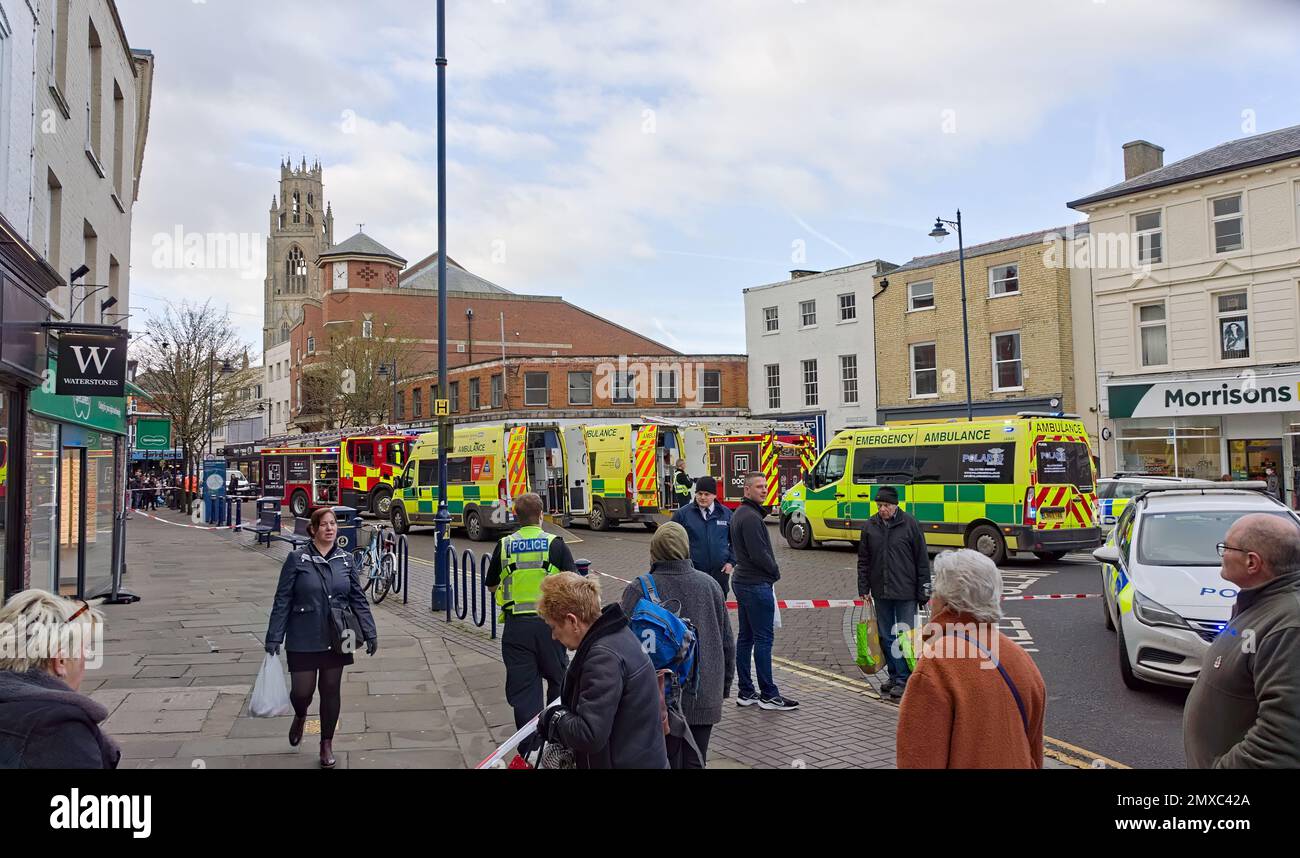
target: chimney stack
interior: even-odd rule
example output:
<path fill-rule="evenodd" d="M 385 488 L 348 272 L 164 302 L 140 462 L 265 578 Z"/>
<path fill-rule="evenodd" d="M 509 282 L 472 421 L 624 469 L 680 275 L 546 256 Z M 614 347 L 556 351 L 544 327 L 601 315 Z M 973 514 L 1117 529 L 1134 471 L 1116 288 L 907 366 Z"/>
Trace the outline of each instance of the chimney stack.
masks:
<path fill-rule="evenodd" d="M 1125 181 L 1148 173 L 1163 166 L 1163 157 L 1164 149 L 1144 140 L 1138 140 L 1123 144 Z"/>
<path fill-rule="evenodd" d="M 803 277 L 810 276 L 822 273 L 818 271 L 797 269 L 789 271 L 791 279 L 799 279 Z"/>

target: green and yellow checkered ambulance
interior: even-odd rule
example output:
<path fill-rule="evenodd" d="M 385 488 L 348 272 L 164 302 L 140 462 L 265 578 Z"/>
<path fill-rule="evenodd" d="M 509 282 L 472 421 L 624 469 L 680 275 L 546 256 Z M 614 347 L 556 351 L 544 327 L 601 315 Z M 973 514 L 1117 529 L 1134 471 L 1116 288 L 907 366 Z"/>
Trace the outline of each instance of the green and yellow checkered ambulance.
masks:
<path fill-rule="evenodd" d="M 823 452 L 805 480 L 786 491 L 781 500 L 781 533 L 793 548 L 810 548 L 827 539 L 857 542 L 866 520 L 877 512 L 876 492 L 885 485 L 897 489 L 901 507 L 917 519 L 932 549 L 969 547 L 1000 563 L 1010 554 L 1030 552 L 1041 559 L 1058 559 L 1068 552 L 1090 550 L 1101 544 L 1100 530 L 1094 518 L 1096 478 L 1086 427 L 1073 415 L 1053 416 L 1025 412 L 1014 417 L 850 429 L 840 432 Z"/>

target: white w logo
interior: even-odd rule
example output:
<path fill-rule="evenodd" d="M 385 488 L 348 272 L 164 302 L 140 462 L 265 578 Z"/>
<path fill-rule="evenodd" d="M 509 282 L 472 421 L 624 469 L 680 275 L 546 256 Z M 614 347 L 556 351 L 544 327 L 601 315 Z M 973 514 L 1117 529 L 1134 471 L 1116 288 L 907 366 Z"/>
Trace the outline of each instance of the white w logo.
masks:
<path fill-rule="evenodd" d="M 79 366 L 81 372 L 85 373 L 92 360 L 96 368 L 97 374 L 102 375 L 105 369 L 106 363 L 115 347 L 106 347 L 102 360 L 99 354 L 100 346 L 85 347 L 81 346 L 71 346 Z M 88 358 L 82 355 L 82 348 L 87 348 L 90 354 Z"/>

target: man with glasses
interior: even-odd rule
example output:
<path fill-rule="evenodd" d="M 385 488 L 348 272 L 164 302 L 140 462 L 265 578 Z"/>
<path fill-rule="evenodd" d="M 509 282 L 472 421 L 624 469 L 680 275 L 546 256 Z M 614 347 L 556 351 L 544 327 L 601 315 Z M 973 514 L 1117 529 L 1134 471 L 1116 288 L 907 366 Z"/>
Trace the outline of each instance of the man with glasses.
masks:
<path fill-rule="evenodd" d="M 860 536 L 857 570 L 860 598 L 875 610 L 880 643 L 888 666 L 889 678 L 881 684 L 882 698 L 898 701 L 902 699 L 911 672 L 897 642 L 899 634 L 909 632 L 917 617 L 918 605 L 927 601 L 931 573 L 925 538 L 915 518 L 900 509 L 897 491 L 890 485 L 876 489 L 874 500 L 879 511 L 866 522 Z"/>
<path fill-rule="evenodd" d="M 1189 768 L 1300 768 L 1300 526 L 1290 515 L 1254 514 L 1237 520 L 1217 548 L 1223 560 L 1221 576 L 1240 590 L 1231 621 L 1211 644 L 1184 709 L 1184 745 Z"/>

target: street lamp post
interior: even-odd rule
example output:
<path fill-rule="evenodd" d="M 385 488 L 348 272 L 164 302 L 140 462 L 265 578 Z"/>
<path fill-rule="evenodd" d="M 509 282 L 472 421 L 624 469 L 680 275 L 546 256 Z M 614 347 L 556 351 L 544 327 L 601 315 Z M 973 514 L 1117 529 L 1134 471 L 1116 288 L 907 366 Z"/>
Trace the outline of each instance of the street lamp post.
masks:
<path fill-rule="evenodd" d="M 437 159 L 438 251 L 438 388 L 440 401 L 447 398 L 447 374 L 446 191 L 446 79 L 445 0 L 437 0 L 436 14 L 437 38 L 436 52 L 437 78 Z M 435 576 L 431 605 L 433 611 L 445 610 L 447 605 L 451 545 L 449 541 L 450 515 L 447 500 L 447 451 L 451 438 L 451 420 L 443 418 L 439 420 L 438 477 L 439 499 L 436 517 Z"/>
<path fill-rule="evenodd" d="M 210 352 L 207 414 L 208 420 L 208 454 L 210 458 L 213 453 L 213 436 L 214 432 L 213 413 L 213 401 L 215 397 L 215 347 Z M 223 360 L 221 370 L 224 375 L 234 371 L 228 360 Z"/>
<path fill-rule="evenodd" d="M 940 242 L 951 233 L 944 227 L 945 223 L 956 228 L 959 246 L 959 268 L 961 291 L 962 320 L 966 391 L 966 408 L 968 421 L 973 421 L 972 385 L 971 378 L 969 334 L 967 316 L 967 295 L 964 265 L 964 246 L 961 213 L 957 210 L 955 222 L 936 217 L 934 229 L 928 234 Z"/>
<path fill-rule="evenodd" d="M 393 397 L 390 415 L 390 422 L 395 425 L 398 419 L 399 393 L 398 380 L 398 366 L 395 359 L 391 364 L 388 363 L 380 364 L 377 370 L 376 374 L 381 377 L 385 377 L 392 376 Z"/>

